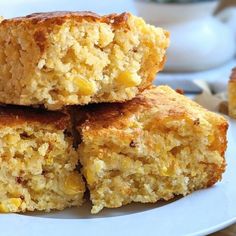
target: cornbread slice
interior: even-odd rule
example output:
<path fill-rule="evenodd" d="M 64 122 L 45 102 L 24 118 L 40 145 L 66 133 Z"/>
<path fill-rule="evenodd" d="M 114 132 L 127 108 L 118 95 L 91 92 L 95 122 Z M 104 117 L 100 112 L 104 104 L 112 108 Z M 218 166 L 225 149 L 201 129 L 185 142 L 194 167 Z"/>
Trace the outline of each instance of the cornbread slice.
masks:
<path fill-rule="evenodd" d="M 37 13 L 23 17 L 3 20 L 0 24 L 0 102 L 9 104 L 26 105 L 42 105 L 51 110 L 60 109 L 63 105 L 78 104 L 84 104 L 102 102 L 110 102 L 130 100 L 140 91 L 150 85 L 157 72 L 162 69 L 165 59 L 165 55 L 169 42 L 169 34 L 165 30 L 146 24 L 143 20 L 128 13 L 100 16 L 90 12 L 52 12 L 50 13 Z"/>
<path fill-rule="evenodd" d="M 58 112 L 54 112 L 36 111 L 32 109 L 12 107 L 0 107 L 0 212 L 20 212 L 38 210 L 50 211 L 52 209 L 62 209 L 66 207 L 82 205 L 85 188 L 81 175 L 76 170 L 78 159 L 76 152 L 72 147 L 72 138 L 66 135 L 66 128 L 69 121 L 67 116 Z"/>
<path fill-rule="evenodd" d="M 86 179 L 90 192 L 90 197 L 93 204 L 92 213 L 97 213 L 105 207 L 114 208 L 133 202 L 155 202 L 161 199 L 168 200 L 177 195 L 186 195 L 195 190 L 208 187 L 220 180 L 225 169 L 225 162 L 224 155 L 227 143 L 226 139 L 227 123 L 223 117 L 208 111 L 197 104 L 166 86 L 149 88 L 132 100 L 122 104 L 105 104 L 91 105 L 86 108 L 80 108 L 77 112 L 77 117 L 83 117 L 78 124 L 77 128 L 83 140 L 78 149 L 80 160 L 83 167 L 82 172 Z"/>
<path fill-rule="evenodd" d="M 228 100 L 229 114 L 232 118 L 236 118 L 236 68 L 234 68 L 231 75 L 228 86 Z"/>

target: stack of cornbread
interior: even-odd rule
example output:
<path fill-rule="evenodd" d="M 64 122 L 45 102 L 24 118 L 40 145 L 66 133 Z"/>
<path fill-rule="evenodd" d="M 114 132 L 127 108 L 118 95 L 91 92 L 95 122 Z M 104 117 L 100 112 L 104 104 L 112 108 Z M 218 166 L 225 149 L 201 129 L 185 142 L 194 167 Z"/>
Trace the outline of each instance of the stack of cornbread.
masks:
<path fill-rule="evenodd" d="M 25 17 L 3 20 L 0 25 L 0 101 L 3 105 L 0 110 L 0 212 L 20 212 L 38 210 L 49 210 L 82 205 L 86 184 L 90 194 L 90 198 L 93 204 L 92 213 L 97 213 L 105 207 L 114 208 L 133 202 L 155 202 L 161 199 L 168 200 L 177 195 L 185 195 L 195 190 L 208 187 L 220 180 L 225 169 L 225 158 L 227 122 L 223 117 L 208 111 L 166 86 L 154 87 L 152 83 L 158 71 L 162 70 L 165 60 L 166 50 L 169 44 L 169 34 L 165 30 L 146 24 L 143 20 L 128 13 L 99 16 L 90 12 L 56 12 L 33 14 Z"/>

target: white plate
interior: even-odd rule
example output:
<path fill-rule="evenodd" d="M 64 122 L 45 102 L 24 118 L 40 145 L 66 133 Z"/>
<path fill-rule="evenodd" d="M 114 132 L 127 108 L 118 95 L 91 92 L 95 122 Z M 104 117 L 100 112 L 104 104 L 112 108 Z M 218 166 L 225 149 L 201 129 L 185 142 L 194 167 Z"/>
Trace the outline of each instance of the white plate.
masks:
<path fill-rule="evenodd" d="M 236 121 L 231 120 L 228 135 L 229 144 L 226 156 L 228 165 L 226 173 L 224 175 L 223 181 L 217 184 L 213 187 L 205 190 L 198 191 L 186 197 L 177 199 L 173 202 L 153 204 L 133 204 L 117 209 L 107 209 L 97 215 L 93 216 L 89 214 L 90 206 L 88 203 L 81 208 L 77 209 L 76 208 L 54 213 L 46 214 L 40 213 L 28 215 L 12 214 L 4 214 L 0 215 L 0 227 L 1 231 L 0 235 L 8 236 L 9 235 L 25 236 L 54 235 L 58 236 L 63 235 L 94 235 L 98 236 L 123 235 L 137 235 L 135 236 L 159 235 L 163 236 L 168 235 L 174 236 L 193 235 L 205 235 L 219 230 L 235 222 L 236 222 L 236 155 L 235 147 L 236 142 Z"/>

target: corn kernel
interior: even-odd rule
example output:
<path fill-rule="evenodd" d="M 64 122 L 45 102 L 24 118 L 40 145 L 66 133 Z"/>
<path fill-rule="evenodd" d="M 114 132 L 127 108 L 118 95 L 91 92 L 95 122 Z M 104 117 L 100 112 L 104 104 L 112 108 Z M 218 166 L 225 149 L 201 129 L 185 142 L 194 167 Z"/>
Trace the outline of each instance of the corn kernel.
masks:
<path fill-rule="evenodd" d="M 52 165 L 53 163 L 53 158 L 51 157 L 47 157 L 45 160 L 45 165 Z"/>
<path fill-rule="evenodd" d="M 95 182 L 95 177 L 93 172 L 89 170 L 86 170 L 85 176 L 86 176 L 87 183 L 91 185 Z"/>
<path fill-rule="evenodd" d="M 16 212 L 20 206 L 22 202 L 23 201 L 19 198 L 10 198 L 12 199 L 8 199 L 0 203 L 0 212 L 3 213 L 12 212 Z"/>
<path fill-rule="evenodd" d="M 131 73 L 127 71 L 123 71 L 125 72 L 121 72 L 119 76 L 116 78 L 116 82 L 120 85 L 127 87 L 133 87 L 139 85 L 141 82 L 141 78 L 137 74 Z"/>
<path fill-rule="evenodd" d="M 7 207 L 4 203 L 0 203 L 0 213 L 5 213 L 9 212 L 8 208 Z"/>
<path fill-rule="evenodd" d="M 83 187 L 84 187 L 82 183 L 82 181 L 80 175 L 79 175 L 75 172 L 72 173 L 68 176 L 67 177 L 64 183 L 64 192 L 69 195 L 73 195 L 77 194 L 82 191 L 83 191 Z"/>
<path fill-rule="evenodd" d="M 81 78 L 76 78 L 73 80 L 76 85 L 78 86 L 79 90 L 79 94 L 82 95 L 86 96 L 93 95 L 95 92 L 94 87 L 93 89 L 92 83 L 85 79 Z"/>
<path fill-rule="evenodd" d="M 177 166 L 178 166 L 177 163 L 173 162 L 167 166 L 163 166 L 161 170 L 161 174 L 164 176 L 174 176 L 176 172 Z"/>
<path fill-rule="evenodd" d="M 208 140 L 209 144 L 212 144 L 214 141 L 215 140 L 215 136 L 212 134 L 210 135 L 208 135 Z"/>
<path fill-rule="evenodd" d="M 12 144 L 17 143 L 20 139 L 19 135 L 17 134 L 9 134 L 5 136 L 6 141 L 10 144 Z"/>

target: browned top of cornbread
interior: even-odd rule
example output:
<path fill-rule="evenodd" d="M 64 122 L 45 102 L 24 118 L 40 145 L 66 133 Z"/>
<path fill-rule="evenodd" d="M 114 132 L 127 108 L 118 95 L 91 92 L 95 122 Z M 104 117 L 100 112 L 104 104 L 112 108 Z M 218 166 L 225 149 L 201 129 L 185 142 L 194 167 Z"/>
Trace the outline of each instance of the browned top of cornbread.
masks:
<path fill-rule="evenodd" d="M 142 93 L 132 100 L 125 103 L 101 104 L 90 105 L 86 108 L 82 108 L 80 112 L 79 111 L 78 129 L 82 129 L 92 133 L 95 135 L 99 135 L 101 129 L 106 129 L 108 133 L 112 128 L 119 129 L 126 129 L 132 125 L 132 116 L 134 120 L 139 120 L 139 123 L 145 123 L 150 117 L 155 127 L 172 120 L 176 120 L 176 122 L 180 122 L 184 120 L 188 122 L 190 126 L 202 129 L 207 125 L 212 125 L 218 133 L 217 133 L 221 138 L 219 143 L 217 143 L 216 147 L 221 153 L 223 156 L 227 144 L 226 137 L 226 133 L 228 126 L 228 124 L 224 117 L 209 111 L 199 105 L 186 97 L 176 92 L 167 86 L 159 86 L 157 87 L 153 86 Z"/>
<path fill-rule="evenodd" d="M 236 80 L 236 67 L 232 69 L 232 72 L 230 78 L 230 82 L 234 82 L 235 84 Z"/>
<path fill-rule="evenodd" d="M 58 11 L 54 12 L 51 12 L 35 13 L 22 17 L 18 17 L 10 19 L 7 19 L 3 20 L 1 24 L 17 24 L 21 23 L 40 24 L 44 23 L 47 24 L 55 24 L 59 25 L 63 23 L 67 20 L 71 20 L 80 21 L 84 20 L 92 22 L 101 22 L 114 25 L 114 26 L 118 26 L 127 22 L 127 20 L 130 16 L 130 13 L 115 14 L 111 14 L 103 16 L 101 16 L 95 13 L 88 11 L 75 12 L 67 11 Z"/>
<path fill-rule="evenodd" d="M 191 121 L 196 124 L 198 123 L 200 119 L 209 119 L 213 117 L 216 124 L 223 125 L 226 129 L 227 125 L 226 120 L 221 116 L 211 112 L 205 109 L 196 103 L 166 86 L 161 86 L 157 87 L 153 86 L 142 93 L 132 100 L 125 103 L 98 104 L 87 106 L 82 113 L 86 115 L 86 121 L 83 126 L 94 128 L 109 127 L 115 126 L 116 127 L 120 126 L 121 128 L 126 122 L 126 118 L 133 115 L 138 116 L 145 112 L 151 111 L 155 111 L 154 115 L 157 121 L 157 122 L 166 118 L 171 119 L 182 119 L 180 118 L 188 119 L 191 123 Z"/>
<path fill-rule="evenodd" d="M 56 129 L 63 130 L 68 127 L 69 119 L 69 117 L 65 114 L 61 112 L 53 112 L 47 111 L 40 109 L 35 109 L 27 107 L 20 106 L 20 107 L 16 106 L 12 106 L 8 105 L 10 106 L 0 106 L 0 126 L 11 126 L 20 125 L 26 123 L 37 123 L 41 125 L 49 125 L 56 128 Z"/>

